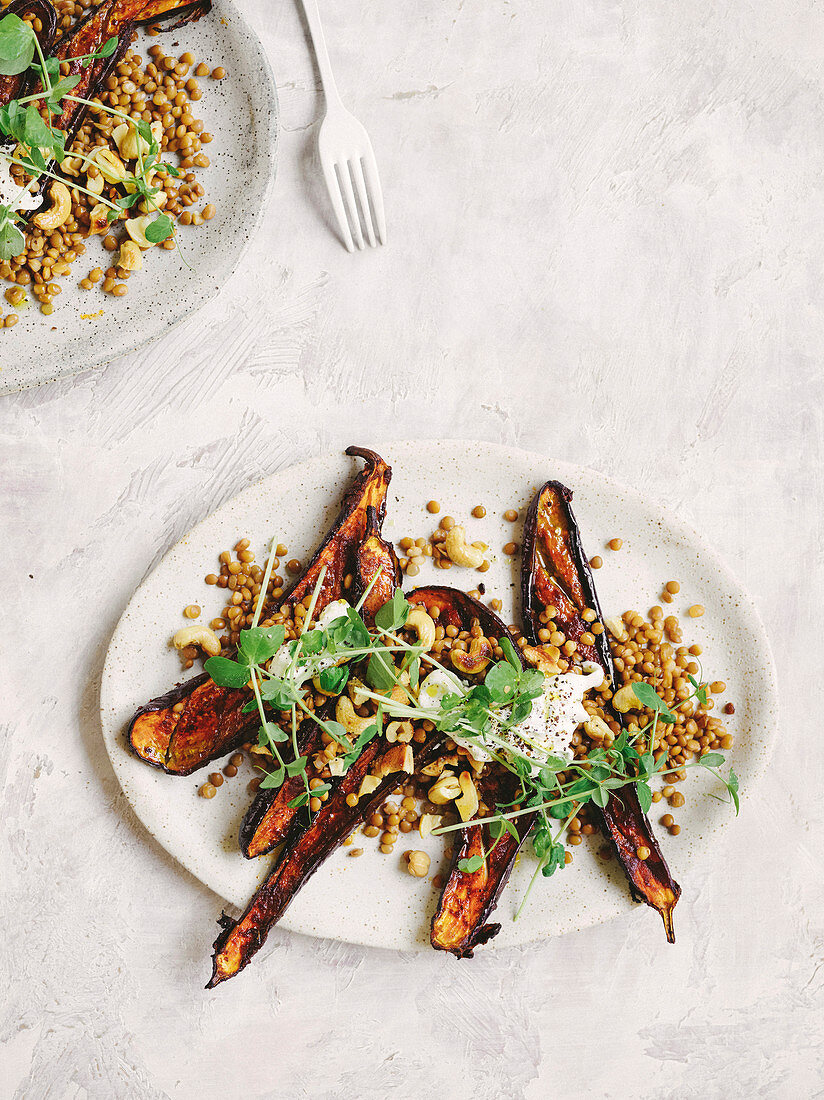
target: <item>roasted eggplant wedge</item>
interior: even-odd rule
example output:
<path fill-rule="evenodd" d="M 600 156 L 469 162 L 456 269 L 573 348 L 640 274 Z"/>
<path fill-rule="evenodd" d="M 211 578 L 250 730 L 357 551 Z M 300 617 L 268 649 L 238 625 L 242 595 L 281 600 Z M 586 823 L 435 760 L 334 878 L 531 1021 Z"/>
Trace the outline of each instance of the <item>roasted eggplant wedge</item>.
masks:
<path fill-rule="evenodd" d="M 256 713 L 244 714 L 242 708 L 250 693 L 216 686 L 207 676 L 196 676 L 142 707 L 131 720 L 127 734 L 130 749 L 147 762 L 172 774 L 186 775 L 240 745 L 259 722 Z M 318 613 L 335 599 L 359 594 L 344 588 L 347 576 L 358 578 L 353 588 L 365 590 L 377 570 L 382 570 L 370 596 L 378 590 L 370 606 L 376 609 L 394 588 L 401 573 L 392 547 L 380 537 L 391 470 L 375 452 L 351 446 L 345 454 L 363 459 L 366 464 L 347 491 L 338 517 L 305 572 L 284 596 L 280 606 L 294 605 L 313 591 L 323 567 L 327 568 L 315 608 Z M 183 703 L 179 712 L 173 709 Z"/>
<path fill-rule="evenodd" d="M 580 637 L 592 626 L 581 617 L 586 607 L 594 610 L 603 628 L 603 618 L 588 561 L 583 551 L 579 529 L 570 505 L 573 493 L 558 481 L 549 481 L 536 494 L 525 520 L 521 582 L 525 635 L 531 644 L 539 645 L 538 632 L 542 627 L 540 616 L 550 605 L 557 612 L 552 616 L 567 637 L 576 641 L 582 658 L 600 665 L 611 684 L 615 684 L 615 672 L 606 629 L 596 639 L 594 646 L 581 644 Z M 674 882 L 646 816 L 642 811 L 634 785 L 629 785 L 610 795 L 606 808 L 592 807 L 599 814 L 601 828 L 610 841 L 627 876 L 633 898 L 649 905 L 661 915 L 669 942 L 674 942 L 673 911 L 681 892 L 680 886 Z M 649 858 L 644 861 L 637 858 L 636 851 L 642 847 L 649 849 Z"/>
<path fill-rule="evenodd" d="M 532 814 L 517 819 L 518 842 L 507 832 L 494 844 L 487 826 L 477 825 L 461 830 L 454 846 L 452 865 L 431 924 L 431 943 L 436 949 L 447 951 L 459 957 L 472 958 L 474 947 L 486 942 L 500 931 L 500 925 L 486 923 L 510 875 L 517 853 L 528 833 L 533 821 Z M 438 608 L 437 621 L 442 625 L 468 630 L 476 619 L 486 637 L 497 639 L 510 635 L 507 627 L 492 611 L 463 592 L 446 587 L 432 586 L 414 591 L 407 597 L 410 603 L 424 606 L 431 613 L 434 608 Z M 479 784 L 482 801 L 488 806 L 512 801 L 518 789 L 517 778 L 502 767 L 492 765 Z M 492 851 L 475 872 L 461 871 L 458 863 L 476 854 L 481 856 Z M 473 679 L 462 670 L 461 676 Z"/>
<path fill-rule="evenodd" d="M 308 826 L 305 821 L 305 812 L 294 820 L 283 850 L 270 875 L 259 889 L 241 917 L 235 922 L 223 917 L 223 930 L 214 943 L 213 974 L 206 988 L 211 988 L 232 977 L 246 966 L 265 941 L 270 930 L 283 914 L 301 887 L 351 832 L 378 809 L 407 773 L 394 771 L 386 775 L 373 793 L 361 797 L 353 807 L 347 803 L 347 796 L 358 793 L 365 776 L 381 756 L 395 749 L 382 738 L 376 738 L 367 745 L 345 775 L 338 782 Z M 435 734 L 430 742 L 416 751 L 416 764 L 423 766 L 437 755 L 442 741 L 440 734 Z"/>

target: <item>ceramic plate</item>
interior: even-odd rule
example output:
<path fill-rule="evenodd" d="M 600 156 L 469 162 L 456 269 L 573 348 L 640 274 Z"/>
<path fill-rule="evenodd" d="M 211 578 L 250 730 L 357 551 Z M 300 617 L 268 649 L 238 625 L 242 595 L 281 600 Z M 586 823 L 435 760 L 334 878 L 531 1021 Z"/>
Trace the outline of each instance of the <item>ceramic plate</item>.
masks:
<path fill-rule="evenodd" d="M 77 285 L 93 266 L 107 267 L 111 259 L 98 238 L 87 242 L 87 252 L 74 263 L 71 275 L 61 280 L 63 290 L 50 317 L 43 316 L 34 302 L 19 314 L 20 322 L 4 335 L 0 349 L 0 393 L 11 392 L 102 364 L 146 345 L 212 300 L 239 262 L 262 217 L 274 178 L 277 135 L 277 95 L 273 74 L 261 44 L 231 0 L 214 0 L 213 11 L 193 24 L 149 39 L 142 30 L 134 47 L 144 58 L 151 43 L 160 44 L 173 55 L 188 50 L 199 61 L 224 66 L 229 76 L 221 81 L 202 78 L 203 98 L 194 105 L 215 140 L 205 148 L 212 165 L 196 172 L 206 191 L 202 202 L 216 205 L 216 218 L 201 229 L 181 229 L 182 250 L 171 252 L 155 249 L 144 255 L 144 271 L 130 280 L 128 296 L 118 300 L 98 289 L 86 292 Z"/>
<path fill-rule="evenodd" d="M 558 478 L 574 490 L 574 505 L 588 554 L 603 556 L 605 566 L 595 574 L 606 616 L 657 604 L 664 581 L 678 578 L 682 588 L 671 608 L 685 618 L 685 640 L 702 644 L 705 675 L 728 683 L 725 699 L 736 704 L 729 726 L 737 741 L 729 756 L 750 804 L 754 784 L 766 766 L 777 723 L 774 669 L 766 636 L 748 596 L 699 536 L 676 517 L 593 471 L 525 452 L 470 442 L 409 442 L 378 448 L 394 469 L 384 531 L 393 540 L 430 534 L 437 524 L 424 506 L 431 497 L 441 501 L 443 512 L 466 522 L 473 537 L 489 544 L 492 566 L 485 575 L 453 568 L 447 575 L 428 564 L 415 579 L 421 583 L 450 583 L 469 589 L 484 580 L 487 598 L 501 598 L 505 622 L 517 620 L 517 564 L 501 553 L 504 543 L 520 539 L 520 525 L 504 522 L 503 511 L 517 507 L 522 516 L 536 488 L 547 479 Z M 335 453 L 298 465 L 250 488 L 219 509 L 171 549 L 134 595 L 113 636 L 103 675 L 101 709 L 104 740 L 124 793 L 147 828 L 175 858 L 219 895 L 242 908 L 266 873 L 271 860 L 247 861 L 237 852 L 238 825 L 249 802 L 250 767 L 222 786 L 212 801 L 195 794 L 207 771 L 183 779 L 148 767 L 127 752 L 123 730 L 137 707 L 180 680 L 179 658 L 165 642 L 183 624 L 182 607 L 198 601 L 206 622 L 222 610 L 218 590 L 204 586 L 204 575 L 216 569 L 217 554 L 247 536 L 260 554 L 273 536 L 287 544 L 290 555 L 305 561 L 336 514 L 342 493 L 357 469 L 357 461 Z M 285 928 L 356 943 L 410 949 L 425 948 L 436 895 L 431 879 L 443 863 L 442 842 L 430 837 L 424 846 L 433 856 L 430 879 L 415 880 L 401 869 L 401 851 L 422 845 L 416 833 L 391 856 L 381 855 L 374 841 L 362 837 L 363 857 L 352 860 L 340 849 L 302 890 L 280 924 Z M 532 854 L 523 855 L 495 913 L 503 929 L 484 951 L 551 936 L 605 921 L 632 908 L 626 882 L 614 860 L 604 866 L 591 843 L 574 849 L 574 863 L 534 890 L 523 915 L 515 924 L 511 919 L 535 866 Z M 675 838 L 660 829 L 662 846 L 675 876 L 688 894 L 692 869 L 710 857 L 722 830 L 735 821 L 731 807 L 707 796 L 718 788 L 715 779 L 696 770 L 684 786 L 688 801 L 677 813 L 683 832 Z M 708 612 L 697 621 L 685 617 L 686 608 L 699 602 Z M 604 550 L 605 542 L 618 535 L 625 541 L 620 553 Z M 469 517 L 478 503 L 488 510 L 483 521 Z"/>

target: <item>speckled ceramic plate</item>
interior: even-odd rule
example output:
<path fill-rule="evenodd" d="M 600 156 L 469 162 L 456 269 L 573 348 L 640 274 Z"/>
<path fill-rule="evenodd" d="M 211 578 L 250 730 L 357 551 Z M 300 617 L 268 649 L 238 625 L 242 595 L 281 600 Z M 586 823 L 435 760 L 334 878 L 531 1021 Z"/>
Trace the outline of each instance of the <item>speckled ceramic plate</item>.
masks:
<path fill-rule="evenodd" d="M 378 448 L 394 469 L 384 533 L 391 539 L 430 534 L 435 525 L 424 504 L 433 497 L 491 547 L 493 565 L 485 575 L 453 568 L 447 576 L 428 565 L 415 581 L 453 584 L 469 589 L 484 579 L 487 598 L 500 597 L 506 622 L 517 616 L 517 567 L 500 552 L 504 542 L 520 538 L 520 525 L 504 522 L 503 511 L 515 507 L 524 512 L 537 486 L 554 477 L 574 489 L 574 505 L 588 555 L 602 554 L 605 566 L 595 574 L 606 615 L 658 604 L 663 582 L 678 578 L 682 588 L 671 609 L 683 615 L 690 604 L 703 603 L 708 613 L 687 623 L 685 640 L 702 644 L 705 674 L 725 681 L 736 710 L 728 725 L 737 740 L 730 757 L 746 794 L 743 813 L 748 812 L 754 785 L 766 766 L 777 723 L 775 677 L 768 641 L 749 598 L 703 540 L 678 518 L 593 471 L 529 453 L 485 444 L 455 441 L 400 443 Z M 250 488 L 215 512 L 172 549 L 134 595 L 112 638 L 102 683 L 101 712 L 105 743 L 124 792 L 146 827 L 174 857 L 219 895 L 243 907 L 270 866 L 267 858 L 251 864 L 239 854 L 236 840 L 239 822 L 251 798 L 246 789 L 253 772 L 246 766 L 209 801 L 196 796 L 206 771 L 185 778 L 171 777 L 145 765 L 127 752 L 123 730 L 137 706 L 167 690 L 180 676 L 178 657 L 166 642 L 183 623 L 182 608 L 196 600 L 206 622 L 222 609 L 218 591 L 203 584 L 203 576 L 216 568 L 217 553 L 246 536 L 261 553 L 273 535 L 288 545 L 290 554 L 305 560 L 335 515 L 343 491 L 356 469 L 356 461 L 334 453 L 294 467 Z M 334 855 L 300 893 L 282 921 L 282 927 L 363 944 L 408 948 L 425 948 L 436 894 L 431 879 L 443 861 L 441 842 L 430 838 L 425 846 L 433 855 L 431 878 L 416 881 L 401 869 L 401 851 L 381 856 L 374 842 L 363 838 L 364 856 L 348 859 L 345 848 Z M 591 844 L 577 847 L 573 864 L 534 891 L 522 919 L 511 920 L 535 865 L 531 854 L 524 854 L 497 906 L 502 932 L 484 951 L 567 932 L 609 919 L 632 908 L 625 879 L 614 861 L 604 865 Z M 664 833 L 661 843 L 675 876 L 689 898 L 691 873 L 735 818 L 730 807 L 707 796 L 717 785 L 708 774 L 695 772 L 684 786 L 688 801 L 677 813 L 683 831 L 677 838 Z M 651 937 L 662 934 L 654 913 L 644 910 Z M 604 549 L 605 541 L 619 535 L 625 542 L 618 554 Z M 477 503 L 488 509 L 483 521 L 469 517 Z"/>
<path fill-rule="evenodd" d="M 262 217 L 275 174 L 278 123 L 277 94 L 273 74 L 261 44 L 232 0 L 214 0 L 212 12 L 195 23 L 149 40 L 142 31 L 135 47 L 144 57 L 152 42 L 177 55 L 186 50 L 212 66 L 223 65 L 229 76 L 221 81 L 202 79 L 203 98 L 194 106 L 214 140 L 206 149 L 212 165 L 196 173 L 206 192 L 202 202 L 215 204 L 216 217 L 201 229 L 181 229 L 182 249 L 172 252 L 154 248 L 144 255 L 144 270 L 130 281 L 128 295 L 122 299 L 103 294 L 99 286 L 88 292 L 79 288 L 78 281 L 96 265 L 107 267 L 111 259 L 98 238 L 88 241 L 87 253 L 73 265 L 72 275 L 61 280 L 63 291 L 50 318 L 42 315 L 34 300 L 25 311 L 18 309 L 20 323 L 4 334 L 0 348 L 0 393 L 11 392 L 100 365 L 144 346 L 212 300 L 239 262 Z"/>

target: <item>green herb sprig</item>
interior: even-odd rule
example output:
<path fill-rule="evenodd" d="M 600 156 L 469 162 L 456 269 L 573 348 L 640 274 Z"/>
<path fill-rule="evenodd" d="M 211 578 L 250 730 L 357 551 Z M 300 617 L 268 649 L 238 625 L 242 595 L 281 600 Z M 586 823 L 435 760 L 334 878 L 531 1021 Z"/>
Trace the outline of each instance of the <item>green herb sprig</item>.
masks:
<path fill-rule="evenodd" d="M 24 169 L 33 180 L 43 177 L 60 181 L 61 177 L 51 170 L 50 162 L 61 164 L 66 156 L 64 132 L 51 125 L 52 114 L 61 114 L 66 101 L 84 104 L 133 125 L 148 147 L 146 154 L 139 147 L 136 172 L 122 180 L 127 193 L 113 201 L 97 195 L 72 180 L 71 186 L 108 208 L 107 216 L 110 223 L 140 201 L 158 215 L 143 230 L 148 241 L 157 244 L 175 235 L 174 221 L 158 207 L 155 200 L 161 189 L 150 182 L 152 173 L 179 175 L 177 167 L 160 161 L 160 146 L 145 119 L 135 120 L 121 111 L 71 94 L 81 80 L 80 74 L 60 77 L 60 59 L 43 55 L 37 36 L 32 27 L 12 12 L 0 18 L 0 76 L 20 75 L 32 67 L 42 86 L 42 91 L 11 100 L 0 109 L 0 134 L 27 150 L 20 156 L 2 155 L 3 160 Z M 0 259 L 7 261 L 22 253 L 26 242 L 19 227 L 25 220 L 12 205 L 0 204 Z M 64 59 L 79 62 L 84 69 L 95 60 L 112 56 L 119 41 L 113 36 L 97 51 Z M 49 122 L 43 121 L 38 104 L 45 107 Z"/>

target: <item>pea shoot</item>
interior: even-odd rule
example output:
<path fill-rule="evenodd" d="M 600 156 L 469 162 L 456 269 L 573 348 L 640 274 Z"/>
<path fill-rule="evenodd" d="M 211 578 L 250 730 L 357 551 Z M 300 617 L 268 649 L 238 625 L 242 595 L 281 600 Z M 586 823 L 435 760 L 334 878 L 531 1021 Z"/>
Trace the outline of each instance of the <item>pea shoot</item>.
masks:
<path fill-rule="evenodd" d="M 96 100 L 90 100 L 71 94 L 81 80 L 81 75 L 60 76 L 60 58 L 44 56 L 34 29 L 13 12 L 0 18 L 0 76 L 18 76 L 32 69 L 40 84 L 40 91 L 20 98 L 14 98 L 0 108 L 0 132 L 8 148 L 15 142 L 19 153 L 0 152 L 0 161 L 23 168 L 32 181 L 44 178 L 60 181 L 61 177 L 52 170 L 52 164 L 60 165 L 66 156 L 64 131 L 52 125 L 52 117 L 64 113 L 66 103 L 85 105 L 123 121 L 134 128 L 146 146 L 145 152 L 139 139 L 136 172 L 127 175 L 121 183 L 125 193 L 113 200 L 94 193 L 72 180 L 71 186 L 107 209 L 107 218 L 110 223 L 140 202 L 157 215 L 144 229 L 146 240 L 157 245 L 175 234 L 174 222 L 159 207 L 156 200 L 162 189 L 153 182 L 157 175 L 179 176 L 176 166 L 161 162 L 159 142 L 144 119 L 137 120 Z M 7 205 L 0 204 L 0 259 L 7 261 L 23 252 L 25 240 L 19 226 L 25 220 L 14 206 L 27 194 L 28 184 L 21 187 L 16 199 Z M 97 52 L 62 59 L 77 62 L 84 69 L 97 59 L 112 57 L 118 45 L 118 37 L 110 37 Z M 82 163 L 90 164 L 94 157 L 77 154 Z M 48 121 L 40 114 L 44 108 Z"/>
<path fill-rule="evenodd" d="M 299 635 L 286 643 L 284 626 L 258 626 L 272 568 L 273 544 L 250 629 L 241 631 L 236 658 L 212 657 L 203 666 L 217 685 L 238 689 L 251 686 L 252 697 L 242 708 L 247 712 L 257 710 L 260 721 L 257 744 L 270 752 L 275 766 L 262 780 L 263 789 L 280 788 L 287 778 L 302 776 L 304 790 L 288 803 L 295 808 L 332 789 L 328 782 L 309 790 L 306 756 L 301 754 L 298 731 L 301 722 L 311 720 L 342 748 L 338 774 L 345 774 L 369 742 L 382 734 L 384 718 L 432 723 L 438 731 L 478 750 L 513 774 L 517 782 L 514 800 L 486 816 L 433 829 L 435 836 L 486 825 L 493 842 L 489 848 L 458 861 L 459 871 L 477 872 L 507 834 L 520 843 L 519 819 L 531 817 L 530 833 L 538 864 L 518 912 L 519 916 L 538 876 L 549 877 L 566 865 L 566 852 L 562 839 L 573 817 L 589 802 L 602 809 L 625 788 L 633 787 L 645 814 L 653 804 L 651 781 L 672 769 L 665 754 L 652 751 L 659 725 L 674 726 L 678 718 L 652 686 L 642 680 L 631 685 L 637 701 L 653 713 L 648 724 L 631 734 L 623 729 L 610 745 L 590 749 L 585 759 L 567 759 L 549 754 L 522 729 L 536 699 L 543 695 L 546 677 L 540 671 L 525 667 L 508 636 L 498 639 L 503 659 L 491 663 L 481 683 L 467 684 L 418 646 L 400 636 L 412 608 L 398 588 L 376 614 L 371 632 L 360 614 L 370 587 L 356 606 L 347 606 L 326 627 L 311 623 L 327 570 L 320 570 Z M 314 685 L 333 697 L 348 687 L 354 666 L 363 674 L 357 685 L 358 695 L 377 704 L 376 718 L 354 739 L 339 722 L 322 716 L 308 705 Z M 718 779 L 738 814 L 740 788 L 734 771 L 722 776 L 723 755 L 711 751 L 685 767 L 706 769 Z M 423 664 L 443 673 L 450 688 L 434 706 L 421 700 L 419 689 Z M 693 698 L 706 703 L 706 688 L 692 675 Z"/>

